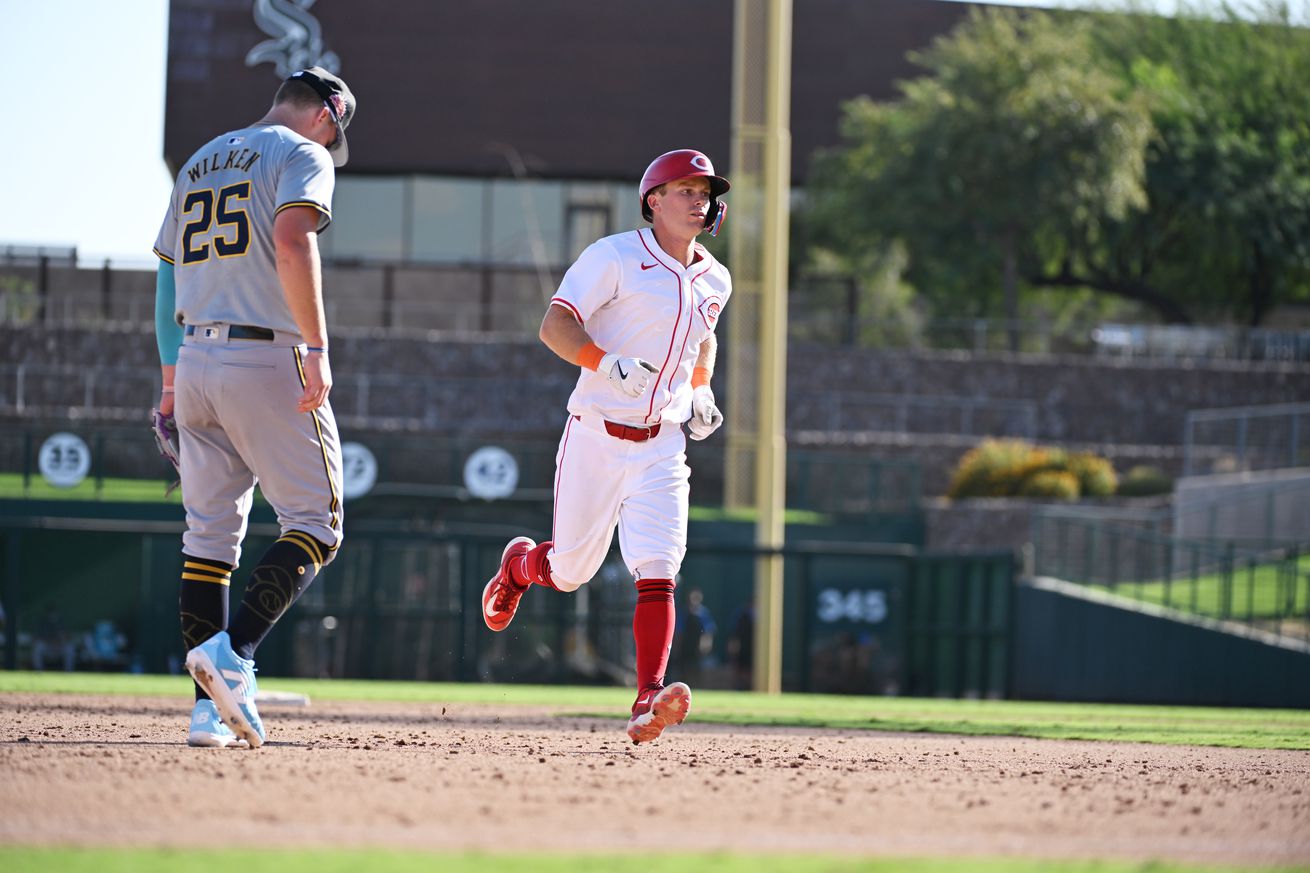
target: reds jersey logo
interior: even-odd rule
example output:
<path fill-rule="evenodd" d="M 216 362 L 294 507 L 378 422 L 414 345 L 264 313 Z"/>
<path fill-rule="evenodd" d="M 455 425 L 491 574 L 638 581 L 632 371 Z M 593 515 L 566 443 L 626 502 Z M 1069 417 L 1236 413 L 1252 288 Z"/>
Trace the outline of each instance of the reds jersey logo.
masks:
<path fill-rule="evenodd" d="M 700 306 L 699 310 L 707 327 L 711 330 L 714 330 L 718 320 L 721 309 L 721 303 L 718 297 L 712 297 L 703 302 Z"/>

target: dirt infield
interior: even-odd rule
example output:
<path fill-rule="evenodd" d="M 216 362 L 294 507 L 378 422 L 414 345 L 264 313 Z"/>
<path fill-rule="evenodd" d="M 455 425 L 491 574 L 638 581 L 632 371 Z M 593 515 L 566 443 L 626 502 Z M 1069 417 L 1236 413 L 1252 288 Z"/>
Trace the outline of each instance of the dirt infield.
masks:
<path fill-rule="evenodd" d="M 232 845 L 433 849 L 622 851 L 666 845 L 672 833 L 688 851 L 808 851 L 875 856 L 963 856 L 1151 859 L 1259 864 L 1310 863 L 1310 753 L 1302 752 L 718 726 L 690 721 L 648 746 L 632 747 L 617 720 L 579 719 L 540 709 L 319 702 L 308 708 L 264 708 L 270 744 L 256 752 L 186 748 L 187 700 L 9 694 L 0 697 L 0 843 L 9 844 L 117 846 Z"/>

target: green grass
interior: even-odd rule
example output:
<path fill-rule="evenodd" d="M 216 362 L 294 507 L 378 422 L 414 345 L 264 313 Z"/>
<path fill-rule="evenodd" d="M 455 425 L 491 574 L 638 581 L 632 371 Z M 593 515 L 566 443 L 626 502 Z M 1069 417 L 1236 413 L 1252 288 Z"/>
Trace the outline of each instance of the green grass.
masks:
<path fill-rule="evenodd" d="M 35 472 L 25 484 L 23 475 L 16 473 L 0 473 L 0 499 L 83 500 L 98 500 L 122 502 L 157 502 L 181 505 L 181 492 L 177 488 L 165 499 L 164 494 L 167 484 L 162 476 L 158 479 L 132 479 L 109 477 L 98 479 L 90 476 L 74 488 L 56 488 L 47 483 L 39 473 Z M 732 521 L 755 522 L 757 515 L 754 508 L 730 509 L 712 506 L 691 506 L 690 518 L 697 521 Z M 789 508 L 783 515 L 787 524 L 828 524 L 829 517 L 819 512 Z M 262 502 L 263 496 L 257 489 L 255 499 Z"/>
<path fill-rule="evenodd" d="M 696 721 L 743 726 L 782 726 L 966 735 L 984 735 L 1276 749 L 1310 750 L 1310 710 L 1291 710 L 1094 704 L 790 694 L 774 696 L 742 692 L 701 690 L 696 692 Z M 314 700 L 379 701 L 561 707 L 573 716 L 624 718 L 632 699 L 629 689 L 615 688 L 261 678 L 261 689 L 300 692 Z M 184 697 L 190 692 L 188 677 L 117 674 L 0 672 L 0 693 L 61 693 Z"/>
<path fill-rule="evenodd" d="M 167 486 L 162 477 L 158 479 L 86 478 L 75 488 L 56 488 L 47 483 L 40 474 L 34 472 L 25 488 L 23 474 L 11 473 L 0 473 L 0 499 L 81 500 L 98 500 L 132 502 L 163 502 L 181 505 L 180 490 L 175 489 L 167 499 L 163 496 Z"/>
<path fill-rule="evenodd" d="M 759 516 L 754 507 L 732 508 L 717 506 L 698 506 L 694 505 L 689 508 L 689 519 L 696 521 L 734 521 L 754 523 Z M 783 521 L 787 524 L 829 524 L 831 519 L 827 515 L 816 511 L 797 509 L 785 509 Z"/>
<path fill-rule="evenodd" d="M 633 867 L 633 856 L 613 854 L 573 855 L 397 852 L 384 850 L 266 850 L 83 849 L 0 847 L 0 867 L 11 873 L 44 873 L 55 870 L 65 873 L 210 873 L 215 870 L 239 870 L 243 873 L 403 873 L 483 873 L 502 870 L 532 871 L 536 873 L 604 873 Z M 754 873 L 761 870 L 785 870 L 789 873 L 1254 873 L 1292 873 L 1296 868 L 1213 866 L 1158 862 L 992 859 L 876 859 L 772 853 L 767 855 L 679 853 L 675 867 L 683 873 Z"/>
<path fill-rule="evenodd" d="M 1195 579 L 1185 578 L 1172 581 L 1167 585 L 1162 581 L 1120 583 L 1116 586 L 1096 585 L 1089 586 L 1139 600 L 1205 616 L 1247 618 L 1310 617 L 1310 555 L 1302 555 L 1296 563 L 1296 580 L 1290 604 L 1286 588 L 1288 575 L 1285 564 L 1267 563 L 1252 567 L 1236 566 L 1231 579 L 1231 593 L 1225 610 L 1225 585 L 1222 574 L 1198 575 Z M 1283 566 L 1283 591 L 1279 587 L 1279 566 Z"/>

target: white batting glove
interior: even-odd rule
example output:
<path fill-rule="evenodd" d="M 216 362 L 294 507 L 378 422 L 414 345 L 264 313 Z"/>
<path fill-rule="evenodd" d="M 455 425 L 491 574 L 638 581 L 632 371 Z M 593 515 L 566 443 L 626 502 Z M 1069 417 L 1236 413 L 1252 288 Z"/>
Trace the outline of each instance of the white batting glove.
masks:
<path fill-rule="evenodd" d="M 658 372 L 653 365 L 639 358 L 624 357 L 611 353 L 603 356 L 599 365 L 597 371 L 607 376 L 611 384 L 622 393 L 633 398 L 639 397 L 647 390 L 652 375 Z"/>
<path fill-rule="evenodd" d="M 694 389 L 692 400 L 692 416 L 688 424 L 688 428 L 691 433 L 691 437 L 696 440 L 704 440 L 722 425 L 725 417 L 716 405 L 712 389 L 707 385 L 701 385 Z"/>

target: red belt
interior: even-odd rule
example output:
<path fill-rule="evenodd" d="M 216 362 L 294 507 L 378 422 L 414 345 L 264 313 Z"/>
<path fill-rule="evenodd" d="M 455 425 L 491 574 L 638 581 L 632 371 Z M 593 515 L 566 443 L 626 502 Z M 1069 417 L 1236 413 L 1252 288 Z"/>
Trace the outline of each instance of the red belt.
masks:
<path fill-rule="evenodd" d="M 610 435 L 620 439 L 636 442 L 644 442 L 657 436 L 661 427 L 661 422 L 647 427 L 626 425 L 605 420 L 605 428 Z"/>
<path fill-rule="evenodd" d="M 636 442 L 644 442 L 657 436 L 661 428 L 662 422 L 647 426 L 632 426 L 605 420 L 604 425 L 608 434 L 616 438 Z M 581 420 L 581 415 L 573 415 L 574 419 Z"/>
<path fill-rule="evenodd" d="M 657 436 L 661 427 L 661 422 L 650 426 L 632 426 L 605 420 L 604 425 L 608 434 L 616 438 L 636 442 L 644 442 Z"/>

